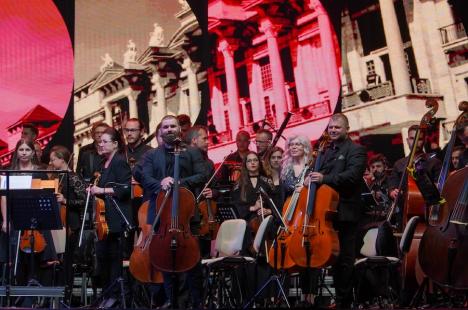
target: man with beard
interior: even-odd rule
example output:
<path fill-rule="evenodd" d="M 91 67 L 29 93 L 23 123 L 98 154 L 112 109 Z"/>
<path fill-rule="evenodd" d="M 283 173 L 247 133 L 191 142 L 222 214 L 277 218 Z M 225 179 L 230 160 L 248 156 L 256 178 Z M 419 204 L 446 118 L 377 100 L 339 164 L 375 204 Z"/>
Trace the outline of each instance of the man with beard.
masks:
<path fill-rule="evenodd" d="M 340 253 L 336 262 L 333 267 L 333 273 L 336 292 L 336 304 L 338 308 L 350 308 L 352 297 L 352 285 L 354 265 L 356 253 L 357 224 L 361 216 L 361 188 L 362 180 L 366 164 L 366 152 L 365 148 L 352 142 L 348 135 L 349 127 L 349 123 L 347 117 L 343 114 L 339 113 L 331 116 L 327 129 L 331 142 L 324 154 L 318 172 L 311 172 L 305 183 L 306 187 L 309 181 L 319 184 L 327 184 L 339 193 L 339 202 L 337 208 L 338 213 L 334 225 L 338 231 L 338 235 L 340 247 Z"/>
<path fill-rule="evenodd" d="M 143 155 L 145 153 L 153 148 L 143 142 L 144 126 L 143 122 L 136 118 L 129 118 L 125 124 L 123 130 L 125 137 L 127 143 L 125 149 L 129 164 L 133 171 L 134 166 L 140 159 Z"/>
<path fill-rule="evenodd" d="M 155 201 L 157 196 L 161 190 L 166 191 L 170 189 L 174 183 L 174 149 L 179 141 L 181 132 L 177 117 L 168 115 L 161 120 L 161 134 L 164 144 L 153 150 L 147 152 L 143 158 L 142 169 L 142 184 L 144 188 L 144 200 L 150 200 L 147 223 L 152 224 L 156 216 L 156 208 Z M 205 164 L 200 151 L 191 147 L 187 147 L 187 149 L 181 152 L 179 160 L 180 182 L 180 186 L 189 189 L 196 197 L 198 193 L 197 189 L 201 189 L 207 180 L 205 169 Z M 193 308 L 200 307 L 202 292 L 202 275 L 200 262 L 191 270 L 187 272 L 187 278 L 191 291 Z M 170 307 L 172 285 L 174 285 L 174 291 L 177 291 L 177 284 L 173 283 L 170 273 L 164 273 L 164 282 L 166 294 L 168 301 L 165 306 Z M 160 250 L 162 251 L 170 251 L 170 248 Z M 167 209 L 172 206 L 166 206 Z"/>

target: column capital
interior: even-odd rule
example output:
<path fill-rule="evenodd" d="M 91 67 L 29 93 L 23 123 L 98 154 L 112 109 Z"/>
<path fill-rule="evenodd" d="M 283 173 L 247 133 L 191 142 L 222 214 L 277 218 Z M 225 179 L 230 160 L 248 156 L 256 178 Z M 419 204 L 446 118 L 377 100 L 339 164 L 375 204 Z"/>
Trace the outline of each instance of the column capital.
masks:
<path fill-rule="evenodd" d="M 265 34 L 267 38 L 276 38 L 278 35 L 278 33 L 281 28 L 281 26 L 272 22 L 272 20 L 268 18 L 265 18 L 260 21 L 260 25 L 259 30 Z"/>
<path fill-rule="evenodd" d="M 142 91 L 138 90 L 128 89 L 130 90 L 126 92 L 127 97 L 131 100 L 136 101 L 136 100 L 138 96 L 141 92 Z"/>
<path fill-rule="evenodd" d="M 218 45 L 218 51 L 220 51 L 226 57 L 228 56 L 233 57 L 233 54 L 236 49 L 237 49 L 238 45 L 238 40 L 234 39 L 231 39 L 223 38 L 219 40 Z"/>
<path fill-rule="evenodd" d="M 200 64 L 194 63 L 189 57 L 185 57 L 187 58 L 184 58 L 182 63 L 182 67 L 184 70 L 188 70 L 194 73 L 196 73 L 198 70 L 200 66 Z"/>

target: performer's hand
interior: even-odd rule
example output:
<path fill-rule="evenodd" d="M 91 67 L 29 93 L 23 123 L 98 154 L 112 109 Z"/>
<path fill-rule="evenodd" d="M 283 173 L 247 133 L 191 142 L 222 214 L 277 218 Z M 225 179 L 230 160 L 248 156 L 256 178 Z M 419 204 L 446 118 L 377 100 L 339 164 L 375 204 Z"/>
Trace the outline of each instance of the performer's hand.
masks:
<path fill-rule="evenodd" d="M 392 190 L 389 195 L 390 195 L 390 197 L 394 200 L 396 199 L 399 193 L 399 190 L 396 188 Z"/>
<path fill-rule="evenodd" d="M 273 213 L 272 212 L 270 209 L 264 208 L 263 209 L 263 216 L 267 216 Z M 262 216 L 262 209 L 259 209 L 257 212 L 258 215 L 261 216 Z"/>
<path fill-rule="evenodd" d="M 2 225 L 1 230 L 6 233 L 7 231 L 6 232 L 7 225 L 6 221 L 2 221 Z"/>
<path fill-rule="evenodd" d="M 212 199 L 213 197 L 213 193 L 211 188 L 205 188 L 202 192 L 203 196 L 207 199 Z"/>
<path fill-rule="evenodd" d="M 300 192 L 304 186 L 300 184 L 296 184 L 295 187 L 295 192 L 300 193 Z M 308 185 L 309 184 L 305 185 L 308 186 Z M 304 182 L 305 184 L 305 181 Z"/>
<path fill-rule="evenodd" d="M 165 178 L 161 181 L 161 186 L 163 190 L 167 191 L 171 187 L 174 182 L 174 179 L 171 177 L 169 176 Z"/>
<path fill-rule="evenodd" d="M 323 180 L 323 174 L 322 174 L 318 172 L 313 172 L 309 174 L 310 180 L 312 182 L 316 183 L 321 184 Z"/>
<path fill-rule="evenodd" d="M 91 185 L 93 186 L 90 186 L 89 190 L 91 194 L 95 195 L 104 194 L 104 188 L 99 187 L 95 185 Z"/>
<path fill-rule="evenodd" d="M 60 193 L 56 193 L 57 202 L 61 204 L 66 204 L 66 200 L 63 194 Z"/>
<path fill-rule="evenodd" d="M 261 207 L 260 203 L 260 199 L 257 199 L 256 203 L 254 203 L 256 204 L 252 206 L 248 209 L 253 212 L 254 212 L 260 209 Z"/>

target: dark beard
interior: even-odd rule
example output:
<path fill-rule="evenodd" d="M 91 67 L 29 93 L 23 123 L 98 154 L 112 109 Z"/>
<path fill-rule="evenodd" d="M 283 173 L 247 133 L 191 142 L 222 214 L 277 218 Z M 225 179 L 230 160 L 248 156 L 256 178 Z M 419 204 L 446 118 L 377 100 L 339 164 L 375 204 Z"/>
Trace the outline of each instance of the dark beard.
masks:
<path fill-rule="evenodd" d="M 179 137 L 177 133 L 167 133 L 162 135 L 162 138 L 165 144 L 172 145 L 174 145 L 176 141 Z"/>

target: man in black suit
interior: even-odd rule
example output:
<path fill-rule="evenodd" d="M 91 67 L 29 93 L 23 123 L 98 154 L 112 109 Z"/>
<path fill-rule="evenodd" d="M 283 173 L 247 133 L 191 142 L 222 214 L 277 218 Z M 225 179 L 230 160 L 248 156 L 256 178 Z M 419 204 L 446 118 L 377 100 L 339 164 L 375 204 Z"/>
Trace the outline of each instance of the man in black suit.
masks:
<path fill-rule="evenodd" d="M 340 196 L 340 200 L 338 206 L 338 214 L 335 223 L 335 227 L 338 232 L 340 247 L 340 253 L 337 261 L 333 267 L 335 290 L 336 288 L 337 307 L 349 308 L 352 300 L 352 281 L 353 271 L 356 254 L 356 247 L 357 223 L 361 215 L 361 188 L 362 180 L 366 165 L 366 152 L 365 148 L 352 142 L 348 135 L 349 125 L 347 117 L 343 114 L 340 113 L 332 115 L 330 119 L 327 130 L 331 140 L 331 144 L 325 152 L 319 171 L 310 173 L 309 176 L 310 181 L 320 184 L 326 184 L 330 186 L 338 192 Z"/>
<path fill-rule="evenodd" d="M 168 115 L 161 120 L 161 134 L 165 144 L 153 150 L 148 151 L 143 157 L 142 172 L 142 183 L 144 190 L 144 200 L 150 199 L 147 224 L 152 224 L 156 215 L 155 208 L 155 198 L 161 190 L 167 191 L 174 184 L 174 156 L 173 151 L 181 132 L 177 117 Z M 207 180 L 205 164 L 200 151 L 189 146 L 187 149 L 181 152 L 179 160 L 180 176 L 180 185 L 189 189 L 196 196 Z M 195 308 L 199 306 L 201 302 L 202 290 L 201 265 L 197 264 L 194 268 L 187 273 L 188 283 L 191 289 L 192 299 L 192 303 Z M 172 280 L 170 274 L 164 273 L 164 282 L 166 294 L 170 302 L 171 299 L 171 292 Z M 165 249 L 167 252 L 171 249 Z"/>

